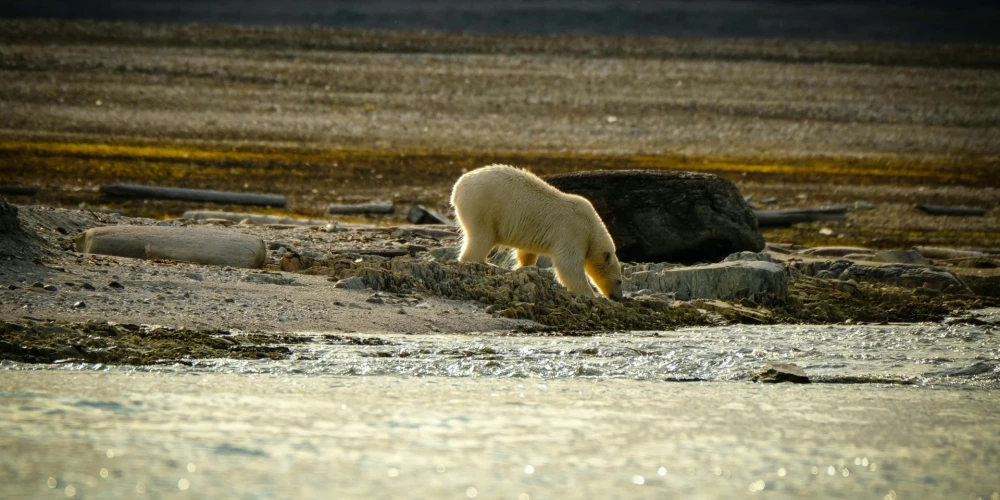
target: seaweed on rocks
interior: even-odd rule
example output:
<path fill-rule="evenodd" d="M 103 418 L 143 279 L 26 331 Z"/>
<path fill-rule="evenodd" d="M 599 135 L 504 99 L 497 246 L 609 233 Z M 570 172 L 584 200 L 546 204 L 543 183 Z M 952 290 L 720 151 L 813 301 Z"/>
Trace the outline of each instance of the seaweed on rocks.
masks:
<path fill-rule="evenodd" d="M 283 335 L 242 335 L 223 330 L 195 330 L 180 328 L 96 322 L 74 323 L 50 321 L 26 321 L 22 322 L 0 322 L 0 359 L 28 363 L 53 363 L 67 361 L 121 365 L 145 365 L 183 363 L 187 360 L 217 358 L 242 359 L 285 359 L 291 354 L 290 348 L 279 344 L 298 343 L 299 337 Z"/>

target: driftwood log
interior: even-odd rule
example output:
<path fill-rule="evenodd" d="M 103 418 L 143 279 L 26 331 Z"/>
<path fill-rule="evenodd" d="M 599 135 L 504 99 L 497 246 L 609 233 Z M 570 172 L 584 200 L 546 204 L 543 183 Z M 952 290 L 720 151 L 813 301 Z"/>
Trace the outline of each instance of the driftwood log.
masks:
<path fill-rule="evenodd" d="M 243 205 L 250 205 L 284 207 L 287 202 L 286 198 L 280 195 L 209 190 L 184 188 L 151 186 L 132 184 L 108 184 L 100 186 L 100 192 L 107 196 L 124 198 L 145 199 L 164 199 L 209 202 Z"/>
<path fill-rule="evenodd" d="M 928 214 L 933 215 L 960 216 L 984 216 L 987 210 L 984 208 L 978 207 L 956 206 L 946 206 L 921 204 L 916 206 L 916 208 Z"/>
<path fill-rule="evenodd" d="M 28 196 L 36 194 L 36 189 L 32 187 L 27 186 L 15 185 L 0 185 L 0 194 L 4 195 L 21 196 Z"/>
<path fill-rule="evenodd" d="M 193 220 L 221 219 L 236 222 L 241 222 L 245 220 L 249 220 L 255 224 L 266 225 L 318 226 L 323 226 L 330 222 L 326 220 L 298 218 L 260 214 L 218 211 L 185 211 L 182 218 Z"/>
<path fill-rule="evenodd" d="M 75 244 L 78 252 L 146 259 L 166 259 L 204 264 L 245 268 L 261 268 L 266 256 L 266 249 L 262 238 L 228 231 L 223 231 L 201 228 L 186 228 L 166 226 L 108 226 L 89 229 L 76 237 Z"/>
<path fill-rule="evenodd" d="M 331 215 L 375 214 L 394 214 L 395 208 L 391 203 L 383 202 L 370 202 L 359 204 L 330 204 L 326 210 L 326 214 Z"/>
<path fill-rule="evenodd" d="M 846 220 L 847 214 L 848 206 L 844 205 L 836 205 L 836 206 L 802 209 L 768 210 L 758 210 L 754 212 L 757 218 L 758 226 L 762 228 L 771 227 L 787 227 L 797 223 L 801 223 L 819 221 L 839 221 Z"/>

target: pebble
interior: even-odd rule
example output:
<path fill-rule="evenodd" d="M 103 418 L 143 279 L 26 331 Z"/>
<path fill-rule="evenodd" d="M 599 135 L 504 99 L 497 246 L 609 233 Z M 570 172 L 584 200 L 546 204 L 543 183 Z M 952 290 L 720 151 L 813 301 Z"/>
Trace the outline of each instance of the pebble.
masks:
<path fill-rule="evenodd" d="M 380 295 L 376 294 L 366 299 L 367 304 L 368 303 L 377 304 L 384 304 L 384 300 Z"/>
<path fill-rule="evenodd" d="M 78 301 L 73 304 L 73 307 L 79 309 L 87 307 L 84 301 Z"/>
<path fill-rule="evenodd" d="M 91 284 L 86 282 L 81 285 L 81 288 L 88 291 L 93 291 L 97 289 Z"/>
<path fill-rule="evenodd" d="M 58 288 L 53 285 L 45 285 L 42 289 L 51 292 L 57 292 L 58 290 Z"/>

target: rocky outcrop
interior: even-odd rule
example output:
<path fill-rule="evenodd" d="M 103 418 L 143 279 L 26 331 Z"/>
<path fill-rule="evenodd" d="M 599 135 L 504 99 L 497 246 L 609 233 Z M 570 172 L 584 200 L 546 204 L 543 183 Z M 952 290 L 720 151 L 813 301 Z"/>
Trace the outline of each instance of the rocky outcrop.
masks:
<path fill-rule="evenodd" d="M 619 171 L 595 171 L 547 176 L 545 180 L 562 191 L 580 195 L 590 200 L 604 222 L 615 242 L 619 260 L 637 262 L 673 262 L 682 263 L 717 262 L 734 252 L 763 250 L 765 242 L 758 230 L 756 217 L 735 186 L 728 180 L 711 174 L 661 170 L 623 170 Z"/>

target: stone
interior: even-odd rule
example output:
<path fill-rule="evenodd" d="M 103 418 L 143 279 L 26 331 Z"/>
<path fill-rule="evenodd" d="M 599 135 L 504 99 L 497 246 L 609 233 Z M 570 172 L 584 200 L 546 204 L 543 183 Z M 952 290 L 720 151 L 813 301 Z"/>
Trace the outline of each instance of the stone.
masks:
<path fill-rule="evenodd" d="M 108 287 L 115 289 L 124 289 L 123 285 L 116 281 L 113 281 L 108 284 Z"/>
<path fill-rule="evenodd" d="M 745 299 L 760 303 L 766 303 L 786 296 L 788 291 L 788 280 L 784 268 L 779 264 L 763 261 L 731 261 L 697 266 L 674 266 L 655 269 L 636 270 L 636 266 L 629 264 L 623 265 L 623 291 L 629 292 L 647 289 L 655 293 L 673 293 L 678 300 L 711 299 L 734 301 Z"/>
<path fill-rule="evenodd" d="M 892 263 L 914 264 L 919 265 L 929 265 L 930 263 L 925 257 L 915 250 L 884 250 L 876 253 L 876 259 L 881 262 Z"/>
<path fill-rule="evenodd" d="M 857 265 L 851 266 L 840 273 L 839 279 L 859 282 L 874 281 L 909 289 L 926 288 L 942 292 L 961 293 L 971 293 L 968 287 L 955 275 L 948 271 L 919 266 L 903 264 L 891 264 L 880 266 L 869 266 Z"/>
<path fill-rule="evenodd" d="M 590 200 L 614 240 L 619 261 L 648 262 L 675 262 L 679 263 L 716 262 L 735 252 L 746 251 L 757 252 L 764 249 L 765 242 L 758 229 L 756 216 L 731 181 L 712 174 L 662 170 L 619 170 L 582 172 L 549 176 L 545 180 L 562 191 L 580 195 Z"/>
<path fill-rule="evenodd" d="M 793 363 L 781 363 L 769 362 L 764 366 L 762 370 L 753 375 L 752 379 L 754 382 L 771 383 L 789 382 L 803 384 L 807 384 L 812 383 L 802 368 Z"/>
<path fill-rule="evenodd" d="M 73 307 L 77 309 L 81 309 L 86 307 L 86 303 L 83 301 L 78 301 L 73 304 Z"/>
<path fill-rule="evenodd" d="M 76 237 L 76 247 L 80 252 L 151 260 L 162 259 L 190 262 L 201 264 L 247 268 L 262 268 L 266 255 L 266 249 L 262 238 L 229 231 L 187 227 L 133 226 L 109 226 L 89 229 Z"/>
<path fill-rule="evenodd" d="M 413 206 L 408 213 L 407 220 L 414 224 L 442 224 L 450 226 L 455 226 L 454 222 L 437 212 L 418 204 Z"/>
<path fill-rule="evenodd" d="M 970 293 L 971 291 L 962 280 L 949 271 L 937 268 L 905 264 L 865 265 L 845 260 L 831 261 L 795 262 L 789 264 L 808 276 L 827 279 L 852 280 L 857 283 L 874 282 L 911 289 L 925 288 L 941 292 L 960 293 Z"/>
<path fill-rule="evenodd" d="M 351 277 L 337 281 L 334 285 L 335 288 L 351 290 L 363 290 L 368 288 L 368 287 L 362 278 L 354 276 L 356 277 Z"/>

